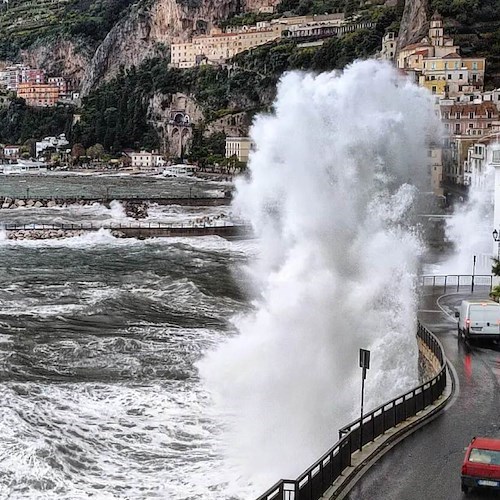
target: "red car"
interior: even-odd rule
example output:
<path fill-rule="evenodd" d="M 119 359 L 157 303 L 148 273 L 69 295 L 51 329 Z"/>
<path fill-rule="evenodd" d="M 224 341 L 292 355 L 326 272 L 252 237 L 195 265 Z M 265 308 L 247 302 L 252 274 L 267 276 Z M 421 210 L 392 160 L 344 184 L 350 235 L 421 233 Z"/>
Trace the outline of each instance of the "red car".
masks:
<path fill-rule="evenodd" d="M 470 488 L 477 487 L 495 488 L 500 490 L 500 439 L 480 437 L 474 437 L 467 448 L 461 471 L 461 483 L 462 491 L 467 493 Z"/>

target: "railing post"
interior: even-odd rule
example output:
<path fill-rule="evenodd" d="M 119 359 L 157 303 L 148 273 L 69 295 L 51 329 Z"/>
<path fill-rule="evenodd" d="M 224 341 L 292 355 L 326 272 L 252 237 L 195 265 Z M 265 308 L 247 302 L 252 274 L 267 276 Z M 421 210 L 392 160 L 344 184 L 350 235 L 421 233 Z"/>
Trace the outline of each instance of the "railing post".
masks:
<path fill-rule="evenodd" d="M 460 279 L 460 275 L 457 275 L 457 292 L 459 291 Z"/>

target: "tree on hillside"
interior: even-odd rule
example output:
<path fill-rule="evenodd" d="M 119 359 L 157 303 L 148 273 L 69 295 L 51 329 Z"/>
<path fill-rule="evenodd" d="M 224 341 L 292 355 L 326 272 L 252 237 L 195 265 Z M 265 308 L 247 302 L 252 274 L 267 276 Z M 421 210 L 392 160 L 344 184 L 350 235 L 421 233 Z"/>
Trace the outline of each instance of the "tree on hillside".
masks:
<path fill-rule="evenodd" d="M 72 157 L 76 159 L 81 158 L 79 157 L 85 156 L 86 152 L 86 151 L 83 145 L 79 143 L 77 143 L 73 145 L 71 152 Z"/>
<path fill-rule="evenodd" d="M 104 148 L 101 144 L 97 143 L 87 149 L 87 156 L 88 156 L 93 159 L 99 159 L 103 156 L 105 151 Z"/>

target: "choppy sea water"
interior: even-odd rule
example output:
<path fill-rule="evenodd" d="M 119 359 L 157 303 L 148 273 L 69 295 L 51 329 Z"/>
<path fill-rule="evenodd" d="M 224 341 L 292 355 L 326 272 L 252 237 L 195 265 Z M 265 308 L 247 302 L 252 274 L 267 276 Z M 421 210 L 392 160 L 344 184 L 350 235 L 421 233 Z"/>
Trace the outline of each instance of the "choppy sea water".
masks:
<path fill-rule="evenodd" d="M 253 250 L 250 242 L 231 242 L 215 237 L 139 241 L 114 239 L 105 230 L 75 238 L 41 241 L 11 241 L 0 238 L 0 498 L 73 499 L 219 499 L 232 498 L 219 442 L 225 420 L 214 412 L 208 396 L 200 382 L 195 364 L 205 352 L 236 332 L 231 320 L 251 307 L 243 291 L 245 279 L 240 270 Z M 34 210 L 20 209 L 0 213 L 1 222 L 45 220 L 105 220 L 123 216 L 119 212 L 97 206 Z M 226 207 L 199 210 L 158 206 L 156 216 L 182 219 L 216 214 Z"/>

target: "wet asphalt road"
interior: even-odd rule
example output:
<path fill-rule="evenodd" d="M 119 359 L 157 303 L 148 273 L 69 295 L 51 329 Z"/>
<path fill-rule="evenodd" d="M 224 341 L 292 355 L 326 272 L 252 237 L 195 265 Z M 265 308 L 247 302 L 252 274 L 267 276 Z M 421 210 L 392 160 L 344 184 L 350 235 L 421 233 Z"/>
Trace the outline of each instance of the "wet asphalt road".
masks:
<path fill-rule="evenodd" d="M 411 500 L 500 499 L 500 492 L 474 491 L 465 496 L 460 490 L 460 470 L 465 448 L 473 436 L 492 436 L 500 438 L 500 344 L 467 345 L 458 341 L 456 323 L 453 318 L 454 308 L 464 298 L 471 297 L 470 293 L 453 293 L 441 296 L 437 293 L 423 296 L 419 316 L 420 320 L 436 334 L 444 346 L 447 357 L 455 369 L 458 379 L 457 390 L 452 404 L 436 419 L 401 442 L 383 456 L 361 479 L 346 498 L 353 500 L 377 499 L 392 500 Z M 479 291 L 473 295 L 478 298 L 487 297 L 487 293 Z M 437 305 L 437 301 L 450 314 L 451 318 L 442 312 Z"/>

